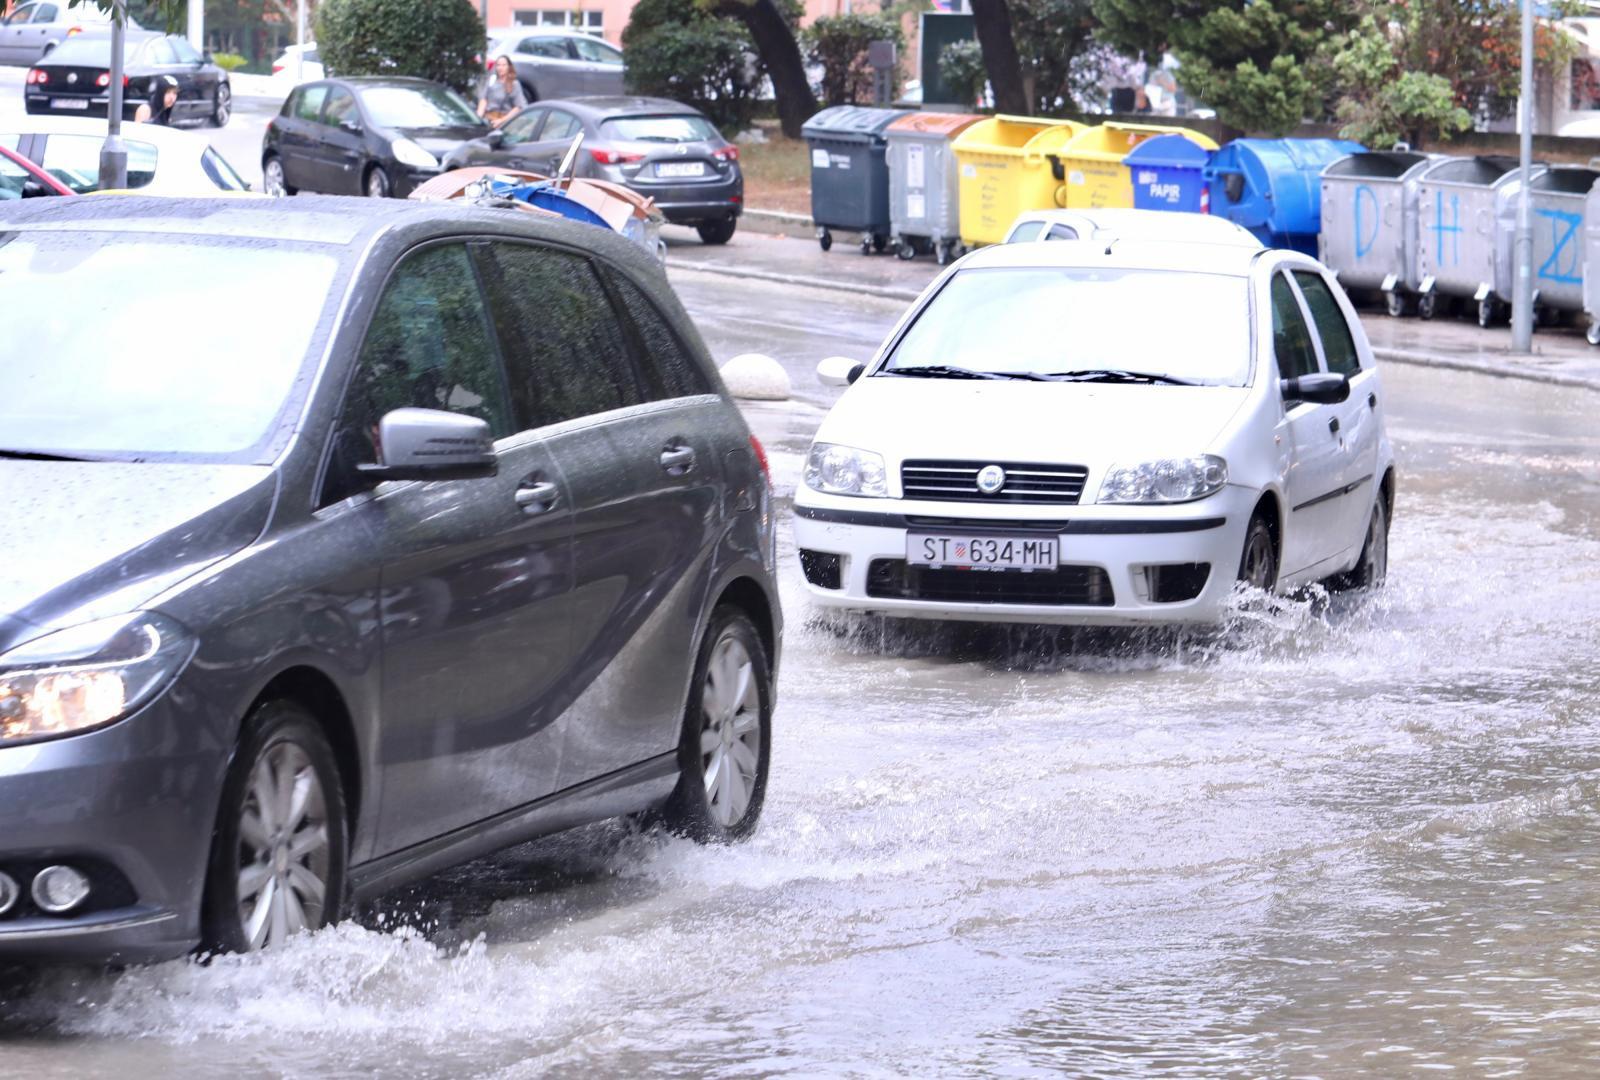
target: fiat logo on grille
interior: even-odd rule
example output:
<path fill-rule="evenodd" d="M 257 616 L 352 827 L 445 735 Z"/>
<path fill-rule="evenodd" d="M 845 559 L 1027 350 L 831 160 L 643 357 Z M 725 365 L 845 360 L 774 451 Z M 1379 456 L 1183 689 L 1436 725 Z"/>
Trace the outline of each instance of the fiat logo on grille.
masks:
<path fill-rule="evenodd" d="M 989 465 L 980 470 L 976 479 L 977 488 L 982 494 L 991 495 L 1001 492 L 1006 480 L 1006 474 L 1003 468 L 997 465 Z"/>

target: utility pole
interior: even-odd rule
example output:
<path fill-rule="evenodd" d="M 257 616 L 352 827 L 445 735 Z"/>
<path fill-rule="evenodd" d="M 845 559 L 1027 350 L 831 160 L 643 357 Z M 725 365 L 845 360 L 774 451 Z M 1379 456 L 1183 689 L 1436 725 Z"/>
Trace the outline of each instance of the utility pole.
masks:
<path fill-rule="evenodd" d="M 187 36 L 194 49 L 203 55 L 206 51 L 204 26 L 205 20 L 205 0 L 188 0 L 187 9 Z"/>
<path fill-rule="evenodd" d="M 126 0 L 113 0 L 110 53 L 108 117 L 107 136 L 101 148 L 98 187 L 104 191 L 127 188 L 127 152 L 121 136 L 122 117 L 124 104 L 124 50 L 126 15 Z"/>
<path fill-rule="evenodd" d="M 1529 354 L 1532 350 L 1533 306 L 1531 202 L 1530 188 L 1532 161 L 1533 90 L 1533 26 L 1531 0 L 1521 0 L 1521 79 L 1519 105 L 1520 151 L 1520 177 L 1514 246 L 1515 270 L 1512 322 L 1513 351 Z"/>
<path fill-rule="evenodd" d="M 296 39 L 295 82 L 297 86 L 304 81 L 304 65 L 306 18 L 306 7 L 305 0 L 297 0 L 296 11 Z"/>

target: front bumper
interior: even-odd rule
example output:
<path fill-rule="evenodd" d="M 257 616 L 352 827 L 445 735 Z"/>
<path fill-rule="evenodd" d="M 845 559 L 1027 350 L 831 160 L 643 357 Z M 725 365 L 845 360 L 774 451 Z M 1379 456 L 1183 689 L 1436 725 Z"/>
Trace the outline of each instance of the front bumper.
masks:
<path fill-rule="evenodd" d="M 822 606 L 897 617 L 1038 624 L 1119 625 L 1216 622 L 1235 583 L 1247 525 L 1259 493 L 1231 485 L 1209 498 L 1173 506 L 998 506 L 977 511 L 969 504 L 829 496 L 803 489 L 796 496 L 794 528 L 799 551 L 838 555 L 838 588 L 823 587 L 801 574 L 811 601 Z M 996 589 L 997 600 L 911 599 L 884 594 L 882 575 L 872 579 L 873 564 L 906 560 L 908 531 L 1056 536 L 1062 571 L 1102 583 L 1079 603 L 1007 603 L 1008 590 Z M 1182 567 L 1209 564 L 1202 588 L 1190 599 L 1162 601 L 1153 595 L 1149 567 Z M 973 574 L 1022 574 L 1017 571 L 949 571 Z"/>
<path fill-rule="evenodd" d="M 96 731 L 49 741 L 0 748 L 0 867 L 19 879 L 25 898 L 0 919 L 0 963 L 21 961 L 140 962 L 178 957 L 193 948 L 199 939 L 199 909 L 225 758 L 196 715 L 198 704 L 180 682 L 134 716 Z M 85 868 L 96 885 L 80 910 L 55 917 L 36 909 L 26 895 L 34 871 L 51 862 Z"/>

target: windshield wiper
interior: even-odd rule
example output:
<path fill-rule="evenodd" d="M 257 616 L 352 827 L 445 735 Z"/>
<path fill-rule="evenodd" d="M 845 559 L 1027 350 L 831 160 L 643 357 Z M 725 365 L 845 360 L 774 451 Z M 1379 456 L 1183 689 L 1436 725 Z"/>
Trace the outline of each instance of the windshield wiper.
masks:
<path fill-rule="evenodd" d="M 0 448 L 0 459 L 69 462 L 83 462 L 102 461 L 107 459 L 51 452 Z"/>
<path fill-rule="evenodd" d="M 921 365 L 910 367 L 885 369 L 884 373 L 909 377 L 996 380 L 1052 381 L 1052 377 L 1028 372 L 996 372 L 980 371 L 957 366 L 943 365 Z"/>
<path fill-rule="evenodd" d="M 1190 386 L 1203 385 L 1193 381 L 1162 374 L 1115 369 L 1082 369 L 1070 371 L 1050 373 L 1043 377 L 1057 381 L 1082 382 L 1150 383 Z"/>

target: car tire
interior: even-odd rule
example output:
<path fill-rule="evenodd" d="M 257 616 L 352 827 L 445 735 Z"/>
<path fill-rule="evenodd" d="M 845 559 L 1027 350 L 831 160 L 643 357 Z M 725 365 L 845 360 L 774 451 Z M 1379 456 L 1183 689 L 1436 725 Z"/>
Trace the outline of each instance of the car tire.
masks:
<path fill-rule="evenodd" d="M 382 166 L 374 164 L 368 169 L 362 189 L 369 198 L 388 198 L 392 191 L 392 185 L 387 172 Z"/>
<path fill-rule="evenodd" d="M 225 780 L 213 838 L 202 909 L 202 944 L 207 951 L 246 952 L 279 944 L 302 929 L 314 930 L 338 920 L 344 903 L 348 845 L 346 806 L 341 778 L 329 742 L 313 716 L 295 701 L 271 700 L 256 707 L 245 720 L 239 743 Z"/>
<path fill-rule="evenodd" d="M 281 158 L 273 154 L 268 156 L 263 164 L 263 192 L 275 196 L 293 196 L 297 189 L 287 183 Z"/>
<path fill-rule="evenodd" d="M 702 843 L 727 843 L 747 839 L 756 828 L 764 802 L 770 759 L 772 692 L 770 665 L 762 639 L 747 613 L 733 605 L 715 608 L 699 647 L 680 739 L 678 784 L 659 816 L 666 828 Z"/>
<path fill-rule="evenodd" d="M 1331 592 L 1381 588 L 1386 581 L 1387 567 L 1389 522 L 1384 500 L 1381 496 L 1374 505 L 1359 558 L 1354 568 L 1331 578 L 1325 583 Z"/>
<path fill-rule="evenodd" d="M 729 242 L 735 233 L 738 219 L 730 217 L 722 219 L 704 222 L 697 226 L 697 232 L 702 242 L 707 245 L 723 245 Z"/>
<path fill-rule="evenodd" d="M 212 126 L 219 128 L 225 127 L 231 117 L 231 89 L 228 83 L 219 83 L 216 90 L 212 114 L 210 120 Z"/>
<path fill-rule="evenodd" d="M 1271 593 L 1276 585 L 1278 573 L 1278 554 L 1270 526 L 1264 514 L 1259 511 L 1250 521 L 1243 546 L 1237 580 L 1252 587 Z"/>

